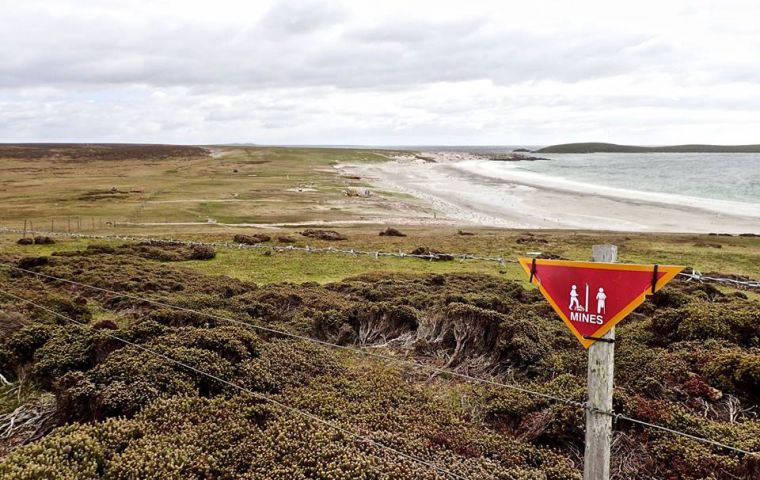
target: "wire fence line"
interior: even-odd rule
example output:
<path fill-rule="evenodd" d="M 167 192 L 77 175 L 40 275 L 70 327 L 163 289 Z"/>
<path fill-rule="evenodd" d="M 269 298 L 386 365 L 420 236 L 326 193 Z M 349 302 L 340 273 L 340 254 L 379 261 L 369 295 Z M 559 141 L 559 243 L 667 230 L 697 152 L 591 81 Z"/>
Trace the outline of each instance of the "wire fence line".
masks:
<path fill-rule="evenodd" d="M 55 281 L 59 281 L 113 295 L 123 296 L 155 305 L 195 314 L 217 320 L 239 325 L 273 334 L 315 343 L 322 346 L 361 355 L 380 360 L 427 370 L 439 374 L 448 375 L 468 381 L 504 388 L 574 407 L 593 413 L 610 416 L 616 421 L 623 420 L 646 427 L 685 437 L 703 443 L 751 456 L 760 457 L 760 453 L 746 450 L 730 445 L 670 428 L 665 426 L 644 421 L 624 414 L 611 411 L 606 411 L 591 407 L 585 402 L 581 402 L 557 395 L 536 391 L 520 385 L 505 383 L 473 376 L 445 368 L 419 363 L 415 361 L 368 351 L 366 349 L 341 345 L 303 335 L 254 324 L 224 316 L 173 305 L 125 292 L 120 292 L 30 270 L 4 263 L 0 263 L 0 267 L 19 271 L 39 277 Z"/>
<path fill-rule="evenodd" d="M 472 260 L 492 262 L 503 264 L 517 262 L 509 260 L 502 256 L 487 256 L 464 253 L 454 253 L 434 252 L 423 254 L 406 253 L 401 251 L 395 252 L 349 248 L 298 246 L 289 245 L 285 246 L 260 243 L 256 244 L 246 244 L 234 242 L 207 242 L 169 238 L 165 239 L 141 236 L 115 235 L 101 235 L 77 233 L 36 231 L 26 230 L 26 233 L 31 233 L 49 236 L 116 241 L 145 242 L 159 244 L 168 244 L 192 246 L 206 246 L 218 248 L 260 250 L 278 252 L 332 253 L 356 256 L 410 258 L 433 260 L 448 257 L 464 260 Z M 23 230 L 0 227 L 0 231 L 10 233 L 23 233 Z"/>
<path fill-rule="evenodd" d="M 433 261 L 443 259 L 490 262 L 504 266 L 508 263 L 513 264 L 520 264 L 515 260 L 499 255 L 482 255 L 454 252 L 432 252 L 420 254 L 349 248 L 298 246 L 289 245 L 285 246 L 261 243 L 257 244 L 246 244 L 234 242 L 208 242 L 170 238 L 165 239 L 141 236 L 117 235 L 102 235 L 78 233 L 25 230 L 0 227 L 0 232 L 64 237 L 71 238 L 113 241 L 138 242 L 145 242 L 153 244 L 160 244 L 194 246 L 206 246 L 215 248 L 238 249 L 247 249 L 263 251 L 278 252 L 329 253 L 353 256 L 362 256 L 378 258 L 410 258 Z M 687 267 L 687 271 L 679 272 L 678 276 L 686 281 L 694 281 L 706 283 L 718 283 L 740 288 L 760 290 L 760 280 L 742 278 L 738 275 L 734 278 L 705 275 L 693 267 Z"/>
<path fill-rule="evenodd" d="M 279 407 L 291 413 L 296 414 L 346 435 L 391 453 L 397 456 L 431 469 L 451 478 L 467 480 L 465 477 L 420 458 L 403 452 L 395 448 L 379 442 L 365 435 L 350 430 L 344 427 L 324 419 L 314 414 L 288 405 L 270 396 L 250 389 L 220 377 L 168 356 L 157 351 L 105 331 L 101 329 L 101 333 L 112 339 L 160 358 L 170 363 L 199 374 Z M 67 321 L 83 326 L 88 326 L 87 322 L 82 322 L 32 301 L 4 290 L 0 289 L 0 293 L 33 306 Z"/>
<path fill-rule="evenodd" d="M 686 272 L 680 272 L 678 275 L 688 281 L 696 280 L 697 281 L 711 283 L 719 283 L 731 285 L 736 287 L 754 289 L 760 289 L 760 280 L 746 280 L 735 278 L 716 277 L 702 274 L 702 273 L 690 266 L 690 271 Z"/>

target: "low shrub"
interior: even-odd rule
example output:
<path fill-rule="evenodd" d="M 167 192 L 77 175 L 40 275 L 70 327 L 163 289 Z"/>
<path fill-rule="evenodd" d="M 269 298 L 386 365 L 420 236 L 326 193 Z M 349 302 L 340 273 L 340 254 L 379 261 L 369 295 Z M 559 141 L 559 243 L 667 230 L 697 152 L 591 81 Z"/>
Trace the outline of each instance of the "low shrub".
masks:
<path fill-rule="evenodd" d="M 95 339 L 90 330 L 68 325 L 60 328 L 39 348 L 34 352 L 33 365 L 31 372 L 31 378 L 41 387 L 48 388 L 66 373 L 76 370 L 86 370 L 95 365 Z"/>
<path fill-rule="evenodd" d="M 343 368 L 332 353 L 312 343 L 294 340 L 279 340 L 262 344 L 260 356 L 242 364 L 240 371 L 240 378 L 251 388 L 262 391 L 277 392 L 289 387 L 307 385 L 316 377 L 337 375 L 343 372 Z"/>
<path fill-rule="evenodd" d="M 297 240 L 293 237 L 289 236 L 277 236 L 277 241 L 281 243 L 288 243 L 288 244 L 292 243 L 296 243 Z"/>
<path fill-rule="evenodd" d="M 383 230 L 379 233 L 379 236 L 406 237 L 406 234 L 403 233 L 399 230 L 393 227 L 387 227 L 387 228 Z"/>
<path fill-rule="evenodd" d="M 18 267 L 25 269 L 36 269 L 34 268 L 45 266 L 49 264 L 49 260 L 48 257 L 22 257 L 17 263 Z"/>
<path fill-rule="evenodd" d="M 44 345 L 53 336 L 56 331 L 56 327 L 52 325 L 37 323 L 33 323 L 14 332 L 3 340 L 0 351 L 2 351 L 0 358 L 4 362 L 0 367 L 0 371 L 18 374 L 25 366 L 31 362 L 37 350 Z"/>
<path fill-rule="evenodd" d="M 728 350 L 715 354 L 707 363 L 704 368 L 704 375 L 709 378 L 711 383 L 722 390 L 746 397 L 753 403 L 760 403 L 760 392 L 757 387 L 760 383 L 760 349 L 753 349 L 748 351 L 736 350 Z"/>
<path fill-rule="evenodd" d="M 253 234 L 249 235 L 241 234 L 236 234 L 233 239 L 236 243 L 252 245 L 271 241 L 271 236 L 264 234 Z"/>
<path fill-rule="evenodd" d="M 306 237 L 322 240 L 333 241 L 347 240 L 346 236 L 335 231 L 331 230 L 310 229 L 306 229 L 300 234 Z"/>
<path fill-rule="evenodd" d="M 760 347 L 760 312 L 755 303 L 739 299 L 734 299 L 727 303 L 720 303 L 701 301 L 693 301 L 682 307 L 674 309 L 664 309 L 655 313 L 652 319 L 652 329 L 657 333 L 673 341 L 681 341 L 719 339 L 727 340 L 735 344 L 750 347 Z"/>
<path fill-rule="evenodd" d="M 50 237 L 46 236 L 36 236 L 32 237 L 26 237 L 19 239 L 16 243 L 19 245 L 46 245 L 55 244 L 55 240 Z"/>
<path fill-rule="evenodd" d="M 416 248 L 410 252 L 410 255 L 429 257 L 430 260 L 435 261 L 450 261 L 454 259 L 453 255 L 446 254 L 428 247 L 421 246 Z"/>
<path fill-rule="evenodd" d="M 204 245 L 193 245 L 190 250 L 189 259 L 192 260 L 207 260 L 214 259 L 216 255 L 215 251 L 212 247 Z"/>
<path fill-rule="evenodd" d="M 0 310 L 0 338 L 4 339 L 9 337 L 14 333 L 30 323 L 29 318 L 25 315 L 18 312 Z"/>
<path fill-rule="evenodd" d="M 94 329 L 109 330 L 118 330 L 118 326 L 114 321 L 106 319 L 107 320 L 102 320 L 95 323 L 92 328 Z"/>

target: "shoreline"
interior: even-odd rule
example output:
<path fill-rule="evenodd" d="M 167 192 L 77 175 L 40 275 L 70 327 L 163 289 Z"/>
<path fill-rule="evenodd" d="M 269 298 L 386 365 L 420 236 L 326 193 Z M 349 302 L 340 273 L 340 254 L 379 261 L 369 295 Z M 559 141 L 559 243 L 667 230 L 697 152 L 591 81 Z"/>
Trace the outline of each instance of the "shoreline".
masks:
<path fill-rule="evenodd" d="M 360 176 L 376 188 L 411 195 L 437 211 L 445 218 L 472 225 L 511 228 L 679 233 L 760 233 L 760 206 L 746 203 L 621 189 L 570 181 L 537 173 L 502 167 L 496 162 L 459 154 L 456 159 L 442 153 L 434 162 L 402 158 L 376 164 L 340 165 L 335 167 L 344 172 Z"/>

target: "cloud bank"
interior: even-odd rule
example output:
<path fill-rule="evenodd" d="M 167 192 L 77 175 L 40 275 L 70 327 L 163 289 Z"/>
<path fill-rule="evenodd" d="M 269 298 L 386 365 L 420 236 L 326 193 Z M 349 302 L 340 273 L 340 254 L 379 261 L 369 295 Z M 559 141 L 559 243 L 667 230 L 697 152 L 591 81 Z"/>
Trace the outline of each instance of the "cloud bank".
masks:
<path fill-rule="evenodd" d="M 752 1 L 593 2 L 535 1 L 530 2 L 324 1 L 193 1 L 28 0 L 3 6 L 4 28 L 0 30 L 0 141 L 94 141 L 125 142 L 414 145 L 431 144 L 538 144 L 593 140 L 649 144 L 693 142 L 718 143 L 760 143 L 760 29 L 756 28 L 760 4 Z"/>

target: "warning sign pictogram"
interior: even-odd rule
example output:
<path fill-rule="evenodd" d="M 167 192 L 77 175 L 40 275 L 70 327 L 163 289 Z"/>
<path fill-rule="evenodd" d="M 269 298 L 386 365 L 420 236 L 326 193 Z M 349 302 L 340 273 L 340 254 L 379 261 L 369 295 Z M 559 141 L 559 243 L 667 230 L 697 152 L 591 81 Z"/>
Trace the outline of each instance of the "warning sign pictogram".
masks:
<path fill-rule="evenodd" d="M 586 337 L 600 337 L 629 314 L 644 301 L 646 296 L 658 290 L 675 277 L 685 267 L 675 266 L 585 262 L 520 258 L 520 263 L 544 296 L 585 348 L 589 347 L 595 340 Z"/>

